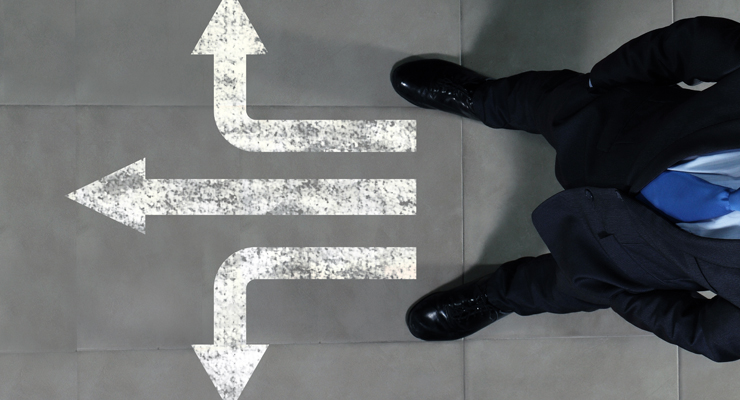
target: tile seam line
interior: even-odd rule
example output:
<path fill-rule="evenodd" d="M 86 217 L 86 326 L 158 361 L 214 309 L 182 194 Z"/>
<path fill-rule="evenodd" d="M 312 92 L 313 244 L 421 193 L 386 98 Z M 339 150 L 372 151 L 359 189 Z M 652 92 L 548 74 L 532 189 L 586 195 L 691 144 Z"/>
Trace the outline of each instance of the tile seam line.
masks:
<path fill-rule="evenodd" d="M 676 386 L 677 391 L 676 395 L 678 400 L 681 400 L 681 391 L 680 378 L 681 376 L 680 371 L 680 367 L 681 353 L 680 349 L 677 345 L 676 348 L 676 367 L 677 365 L 676 371 L 677 383 L 676 381 L 677 386 L 677 388 Z"/>
<path fill-rule="evenodd" d="M 465 282 L 465 202 L 464 195 L 465 191 L 464 170 L 464 122 L 461 117 L 460 122 L 460 142 L 461 146 L 460 161 L 461 195 L 462 222 L 461 225 L 461 243 L 463 283 Z M 467 369 L 466 351 L 468 340 L 463 337 L 462 350 L 462 378 L 463 400 L 467 400 Z M 462 43 L 463 39 L 462 16 L 462 0 L 459 0 L 459 56 L 459 64 L 463 65 L 463 47 Z"/>
<path fill-rule="evenodd" d="M 75 182 L 79 182 L 79 159 L 81 139 L 81 133 L 79 123 L 78 93 L 79 73 L 79 43 L 76 36 L 77 32 L 78 0 L 74 0 L 74 11 L 75 19 L 74 28 L 75 36 L 73 49 L 74 53 L 74 77 L 73 86 L 75 137 L 76 137 L 75 150 L 74 178 Z M 76 381 L 75 383 L 76 399 L 81 400 L 80 360 L 79 351 L 80 334 L 79 330 L 81 315 L 80 307 L 76 307 L 77 311 L 75 314 L 75 363 Z M 74 238 L 75 252 L 74 250 L 75 262 L 75 281 L 75 295 L 76 305 L 79 306 L 80 302 L 80 289 L 78 269 L 80 265 L 79 260 L 79 234 L 76 234 Z M 79 232 L 79 215 L 80 211 L 78 208 L 75 212 L 77 217 L 75 223 L 76 231 Z"/>
<path fill-rule="evenodd" d="M 70 351 L 46 351 L 24 352 L 18 352 L 14 351 L 10 352 L 0 352 L 0 357 L 4 356 L 19 355 L 23 356 L 24 355 L 48 355 L 57 354 L 61 355 L 64 354 L 71 355 L 76 354 L 80 352 L 79 350 L 74 350 Z"/>
<path fill-rule="evenodd" d="M 87 352 L 95 352 L 108 351 L 112 352 L 127 351 L 174 351 L 193 350 L 189 346 L 187 347 L 170 347 L 148 348 L 108 349 L 83 348 L 69 351 L 44 351 L 26 352 L 18 351 L 0 352 L 0 356 L 7 355 L 30 355 L 53 354 L 73 354 Z M 472 339 L 467 338 L 461 339 L 461 341 L 470 342 L 502 341 L 513 340 L 544 340 L 567 339 L 593 339 L 616 338 L 656 338 L 651 334 L 645 335 L 621 335 L 599 336 L 564 336 L 542 337 L 528 337 Z M 327 342 L 323 343 L 307 342 L 285 343 L 266 343 L 272 346 L 311 345 L 358 345 L 411 344 L 424 344 L 431 345 L 436 343 L 440 344 L 453 343 L 456 341 L 432 342 L 415 340 L 411 341 L 389 341 L 367 342 Z M 248 343 L 251 344 L 261 344 L 259 343 Z"/>
<path fill-rule="evenodd" d="M 478 342 L 490 341 L 525 340 L 552 340 L 575 339 L 599 339 L 622 338 L 657 338 L 657 336 L 651 334 L 641 335 L 615 335 L 593 336 L 560 336 L 538 337 L 523 337 L 501 338 L 492 338 L 470 339 L 465 339 L 471 341 L 480 341 Z"/>
<path fill-rule="evenodd" d="M 0 104 L 0 107 L 92 107 L 106 107 L 110 108 L 114 107 L 169 108 L 212 108 L 212 105 L 167 105 L 157 104 L 153 105 L 131 104 Z M 426 110 L 422 108 L 413 106 L 394 106 L 372 105 L 278 105 L 250 105 L 246 107 L 255 109 L 262 108 L 283 108 L 290 109 L 294 108 L 311 109 L 384 109 L 413 110 Z M 428 110 L 432 112 L 437 110 Z"/>
<path fill-rule="evenodd" d="M 431 345 L 436 343 L 441 344 L 453 343 L 457 341 L 434 342 L 420 341 L 382 341 L 378 342 L 331 342 L 323 343 L 307 342 L 285 343 L 247 343 L 250 344 L 267 344 L 271 346 L 318 346 L 347 345 L 383 345 L 396 344 L 401 345 L 408 344 Z M 597 339 L 620 338 L 655 338 L 655 335 L 614 335 L 610 336 L 571 336 L 549 337 L 511 338 L 471 339 L 466 338 L 459 340 L 462 342 L 485 342 L 515 340 L 544 340 L 567 339 Z M 83 349 L 79 349 L 73 352 L 51 352 L 19 353 L 0 353 L 0 355 L 7 354 L 39 354 L 56 353 L 67 354 L 89 352 L 111 352 L 134 351 L 187 351 L 193 349 L 190 347 L 175 347 L 169 348 L 162 347 L 158 348 L 140 348 L 118 349 L 97 349 L 91 348 Z"/>

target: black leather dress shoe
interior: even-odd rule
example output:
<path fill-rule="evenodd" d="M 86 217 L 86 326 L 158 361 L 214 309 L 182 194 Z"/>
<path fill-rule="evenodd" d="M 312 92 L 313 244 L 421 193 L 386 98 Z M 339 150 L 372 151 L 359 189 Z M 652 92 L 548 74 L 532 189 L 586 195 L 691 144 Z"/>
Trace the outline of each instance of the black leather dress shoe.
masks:
<path fill-rule="evenodd" d="M 510 313 L 498 309 L 489 302 L 486 294 L 485 281 L 489 277 L 485 276 L 476 280 L 447 291 L 433 293 L 424 297 L 411 307 L 406 318 L 407 325 L 411 333 L 417 338 L 428 341 L 456 340 L 469 335 L 487 326 Z"/>
<path fill-rule="evenodd" d="M 442 60 L 435 59 L 410 61 L 395 68 L 391 72 L 391 82 L 396 92 L 402 97 L 414 105 L 424 108 L 436 109 L 477 120 L 481 120 L 472 110 L 472 97 L 474 90 L 489 78 L 456 64 Z"/>

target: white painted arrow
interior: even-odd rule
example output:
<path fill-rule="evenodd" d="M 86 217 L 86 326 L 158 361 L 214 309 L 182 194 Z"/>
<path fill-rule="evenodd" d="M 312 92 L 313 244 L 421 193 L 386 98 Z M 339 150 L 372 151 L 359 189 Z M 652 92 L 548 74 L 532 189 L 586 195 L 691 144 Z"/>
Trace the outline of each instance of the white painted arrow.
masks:
<path fill-rule="evenodd" d="M 146 179 L 144 158 L 66 196 L 71 199 L 145 234 L 146 215 L 416 215 L 416 181 L 400 179 L 267 179 L 260 180 L 198 179 Z"/>
<path fill-rule="evenodd" d="M 247 345 L 246 302 L 246 290 L 249 282 L 258 279 L 416 279 L 416 248 L 245 248 L 231 255 L 219 268 L 214 284 L 214 345 L 192 345 L 223 400 L 237 400 L 269 345 Z"/>
<path fill-rule="evenodd" d="M 325 120 L 252 120 L 247 113 L 247 54 L 263 54 L 267 52 L 238 0 L 222 0 L 205 31 L 191 54 L 196 55 L 214 55 L 214 117 L 219 130 L 227 141 L 239 149 L 252 152 L 412 152 L 416 150 L 416 120 L 381 120 L 369 121 Z"/>

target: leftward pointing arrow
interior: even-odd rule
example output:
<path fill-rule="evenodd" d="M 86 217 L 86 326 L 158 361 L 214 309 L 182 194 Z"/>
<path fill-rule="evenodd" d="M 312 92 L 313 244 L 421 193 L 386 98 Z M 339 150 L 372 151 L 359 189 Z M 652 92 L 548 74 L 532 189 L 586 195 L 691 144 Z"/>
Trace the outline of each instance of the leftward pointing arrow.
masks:
<path fill-rule="evenodd" d="M 246 300 L 246 291 L 249 281 L 260 279 L 416 279 L 416 248 L 346 248 L 245 248 L 233 254 L 223 262 L 217 273 L 214 283 L 214 345 L 192 345 L 194 350 L 223 400 L 237 400 L 266 351 L 269 345 L 247 345 Z"/>
<path fill-rule="evenodd" d="M 412 152 L 416 150 L 416 120 L 377 120 L 373 121 L 323 120 L 252 120 L 247 113 L 247 67 L 246 54 L 263 54 L 267 51 L 253 27 L 238 0 L 222 0 L 205 31 L 191 54 L 196 55 L 214 55 L 214 117 L 219 130 L 227 141 L 239 149 L 252 152 Z"/>
<path fill-rule="evenodd" d="M 260 180 L 234 179 L 146 179 L 144 158 L 105 177 L 67 195 L 71 199 L 145 234 L 146 215 L 416 215 L 416 181 L 401 179 L 264 179 Z"/>

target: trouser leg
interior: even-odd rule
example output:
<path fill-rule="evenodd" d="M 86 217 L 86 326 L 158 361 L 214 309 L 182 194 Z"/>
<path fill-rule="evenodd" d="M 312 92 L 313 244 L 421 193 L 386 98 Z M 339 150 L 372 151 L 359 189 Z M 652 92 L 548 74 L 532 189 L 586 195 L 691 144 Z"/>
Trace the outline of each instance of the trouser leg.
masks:
<path fill-rule="evenodd" d="M 717 362 L 734 361 L 740 359 L 740 309 L 724 299 L 719 297 L 708 299 L 694 292 L 678 290 L 660 290 L 638 294 L 621 291 L 611 297 L 611 308 L 626 320 L 639 328 L 652 332 L 662 339 L 694 353 L 701 354 Z"/>
<path fill-rule="evenodd" d="M 531 315 L 545 312 L 556 313 L 568 313 L 582 311 L 593 311 L 609 307 L 603 304 L 595 304 L 581 300 L 573 296 L 573 290 L 569 289 L 570 284 L 563 274 L 559 273 L 559 268 L 551 254 L 546 254 L 536 257 L 526 257 L 500 265 L 498 270 L 492 273 L 487 283 L 488 287 L 487 295 L 492 304 L 503 311 L 514 312 L 520 315 Z"/>
<path fill-rule="evenodd" d="M 550 254 L 537 257 L 526 257 L 503 264 L 498 270 L 491 274 L 487 282 L 487 295 L 492 304 L 503 311 L 514 312 L 523 316 L 546 312 L 558 314 L 611 308 L 627 321 L 641 329 L 651 332 L 662 339 L 694 353 L 701 354 L 717 362 L 740 360 L 740 309 L 721 297 L 708 299 L 690 290 L 655 290 L 636 293 L 609 284 L 604 281 L 586 280 L 575 285 L 568 280 Z M 598 288 L 597 293 L 591 289 L 587 294 L 588 288 Z M 585 296 L 592 300 L 584 301 Z"/>
<path fill-rule="evenodd" d="M 570 101 L 576 106 L 580 107 L 584 96 L 588 96 L 588 80 L 585 75 L 571 70 L 558 70 L 556 71 L 530 71 L 503 78 L 488 81 L 475 91 L 473 95 L 473 110 L 481 119 L 484 124 L 493 128 L 523 130 L 532 133 L 545 133 L 545 128 L 555 115 L 563 110 L 567 111 Z M 564 86 L 569 86 L 574 84 L 580 89 L 578 94 L 564 96 L 560 94 L 555 100 L 552 95 L 555 91 Z"/>

